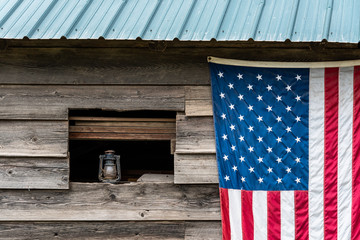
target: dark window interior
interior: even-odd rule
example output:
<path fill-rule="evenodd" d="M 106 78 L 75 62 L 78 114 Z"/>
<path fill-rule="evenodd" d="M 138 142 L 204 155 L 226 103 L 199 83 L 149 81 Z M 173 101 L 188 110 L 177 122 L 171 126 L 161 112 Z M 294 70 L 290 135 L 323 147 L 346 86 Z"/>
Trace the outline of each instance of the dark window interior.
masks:
<path fill-rule="evenodd" d="M 145 173 L 174 174 L 174 158 L 171 152 L 170 140 L 143 141 L 135 140 L 114 140 L 110 139 L 102 140 L 95 139 L 85 140 L 69 140 L 70 164 L 70 180 L 76 182 L 98 182 L 99 156 L 107 150 L 114 150 L 116 155 L 120 155 L 121 171 L 121 182 L 135 181 Z M 146 111 L 126 112 L 122 113 L 97 110 L 78 111 L 70 111 L 69 116 L 113 117 L 128 117 L 135 118 L 139 117 L 163 118 L 175 118 L 175 112 Z M 70 120 L 70 127 L 73 123 Z"/>

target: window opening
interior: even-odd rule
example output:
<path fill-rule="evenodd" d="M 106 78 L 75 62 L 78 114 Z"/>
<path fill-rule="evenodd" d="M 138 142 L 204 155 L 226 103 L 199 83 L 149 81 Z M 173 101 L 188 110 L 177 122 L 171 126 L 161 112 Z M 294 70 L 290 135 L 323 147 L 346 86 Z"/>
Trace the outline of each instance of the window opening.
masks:
<path fill-rule="evenodd" d="M 116 155 L 120 155 L 121 171 L 121 182 L 135 181 L 145 173 L 168 174 L 174 174 L 174 166 L 173 149 L 171 146 L 175 139 L 175 116 L 176 112 L 146 111 L 123 112 L 125 113 L 97 110 L 77 110 L 75 111 L 69 111 L 69 141 L 70 163 L 70 181 L 81 182 L 98 182 L 99 160 L 99 155 L 103 154 L 107 150 L 114 150 Z"/>

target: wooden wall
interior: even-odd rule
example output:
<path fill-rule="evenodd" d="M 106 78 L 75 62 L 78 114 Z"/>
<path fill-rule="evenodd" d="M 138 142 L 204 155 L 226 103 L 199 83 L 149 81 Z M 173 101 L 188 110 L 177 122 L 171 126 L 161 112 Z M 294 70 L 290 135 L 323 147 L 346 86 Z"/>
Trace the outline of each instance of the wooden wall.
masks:
<path fill-rule="evenodd" d="M 206 59 L 208 55 L 249 60 L 304 61 L 344 60 L 360 58 L 359 49 L 329 49 L 304 47 L 300 48 L 239 48 L 233 47 L 185 48 L 170 48 L 160 52 L 147 48 L 86 48 L 58 47 L 42 48 L 35 45 L 31 47 L 8 47 L 0 51 L 0 190 L 0 235 L 2 239 L 151 239 L 221 239 L 221 230 L 217 172 L 209 75 Z M 68 153 L 68 109 L 100 109 L 120 111 L 135 110 L 164 110 L 177 112 L 176 123 L 176 138 L 173 182 L 154 181 L 115 185 L 98 183 L 69 183 L 69 162 L 71 158 Z"/>

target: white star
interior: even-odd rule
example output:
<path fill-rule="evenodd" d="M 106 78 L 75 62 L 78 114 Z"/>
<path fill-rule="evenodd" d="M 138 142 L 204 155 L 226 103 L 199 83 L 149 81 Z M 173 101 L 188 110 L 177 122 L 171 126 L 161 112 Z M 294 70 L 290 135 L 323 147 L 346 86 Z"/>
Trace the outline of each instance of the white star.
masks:
<path fill-rule="evenodd" d="M 263 178 L 260 178 L 258 179 L 259 183 L 263 183 Z"/>
<path fill-rule="evenodd" d="M 276 100 L 279 101 L 277 102 L 282 101 L 282 96 L 279 96 L 279 94 L 276 98 Z"/>
<path fill-rule="evenodd" d="M 234 104 L 230 104 L 229 106 L 232 111 L 234 108 Z"/>
<path fill-rule="evenodd" d="M 271 153 L 272 152 L 272 148 L 268 147 L 267 149 L 268 153 Z"/>
<path fill-rule="evenodd" d="M 230 180 L 229 176 L 226 175 L 224 178 L 227 182 L 228 181 Z"/>
<path fill-rule="evenodd" d="M 269 173 L 273 172 L 273 168 L 268 167 L 270 168 L 267 169 L 268 173 Z"/>
<path fill-rule="evenodd" d="M 301 140 L 300 139 L 300 138 L 301 137 L 296 137 L 295 140 L 298 144 Z"/>
<path fill-rule="evenodd" d="M 297 122 L 301 121 L 301 117 L 298 116 L 295 118 L 296 122 Z"/>
<path fill-rule="evenodd" d="M 282 76 L 281 75 L 277 75 L 276 78 L 277 81 L 282 80 Z"/>
<path fill-rule="evenodd" d="M 295 182 L 298 184 L 299 182 L 300 184 L 301 179 L 300 178 L 296 178 Z"/>
<path fill-rule="evenodd" d="M 266 109 L 268 110 L 268 112 L 272 111 L 272 106 L 268 106 Z"/>
<path fill-rule="evenodd" d="M 287 167 L 286 170 L 287 173 L 290 173 L 291 172 L 291 168 Z"/>
<path fill-rule="evenodd" d="M 241 181 L 243 182 L 247 181 L 245 179 L 245 177 L 241 177 Z"/>
<path fill-rule="evenodd" d="M 240 99 L 238 100 L 243 100 L 244 98 L 244 96 L 240 94 L 239 94 L 238 98 Z"/>
<path fill-rule="evenodd" d="M 291 148 L 287 147 L 286 150 L 287 153 L 291 152 Z"/>
<path fill-rule="evenodd" d="M 219 72 L 218 75 L 220 78 L 224 77 L 223 72 Z"/>
<path fill-rule="evenodd" d="M 221 116 L 222 119 L 226 119 L 226 114 L 223 113 Z"/>
<path fill-rule="evenodd" d="M 301 97 L 297 95 L 296 98 L 295 96 L 296 101 L 301 101 Z"/>
<path fill-rule="evenodd" d="M 257 119 L 259 122 L 262 121 L 263 121 L 263 117 L 262 116 L 258 116 Z"/>
<path fill-rule="evenodd" d="M 253 110 L 253 106 L 251 105 L 248 106 L 249 111 L 252 111 Z"/>
<path fill-rule="evenodd" d="M 287 133 L 291 132 L 291 127 L 287 127 L 286 129 Z"/>
<path fill-rule="evenodd" d="M 298 156 L 295 160 L 296 163 L 300 163 L 300 158 Z"/>
<path fill-rule="evenodd" d="M 239 158 L 240 162 L 244 162 L 245 161 L 245 157 L 242 156 Z"/>
<path fill-rule="evenodd" d="M 240 136 L 239 139 L 241 142 L 244 141 L 244 136 Z"/>
<path fill-rule="evenodd" d="M 271 85 L 267 85 L 267 87 L 266 87 L 268 91 L 271 91 L 272 90 L 272 86 Z"/>
<path fill-rule="evenodd" d="M 291 86 L 289 85 L 287 85 L 286 90 L 289 91 L 291 90 Z"/>
<path fill-rule="evenodd" d="M 289 106 L 286 107 L 287 112 L 291 111 L 291 107 Z"/>
<path fill-rule="evenodd" d="M 231 148 L 232 151 L 235 151 L 236 150 L 236 146 L 232 145 Z"/>
<path fill-rule="evenodd" d="M 260 136 L 256 139 L 260 142 L 259 143 L 263 141 L 263 137 L 260 137 Z"/>
<path fill-rule="evenodd" d="M 223 134 L 225 135 L 222 136 L 223 140 L 227 140 L 228 139 L 227 135 Z"/>
<path fill-rule="evenodd" d="M 220 93 L 220 95 L 218 95 L 222 98 L 221 99 L 225 98 L 225 94 L 224 93 Z"/>
<path fill-rule="evenodd" d="M 248 128 L 249 132 L 250 132 L 254 131 L 254 127 L 253 126 L 249 126 Z"/>
<path fill-rule="evenodd" d="M 282 179 L 280 178 L 279 178 L 276 180 L 278 184 L 282 183 Z"/>
<path fill-rule="evenodd" d="M 278 157 L 276 160 L 276 161 L 278 164 L 282 162 L 282 159 Z"/>
<path fill-rule="evenodd" d="M 279 143 L 282 142 L 282 138 L 281 137 L 277 137 L 276 141 Z"/>
<path fill-rule="evenodd" d="M 259 161 L 259 163 L 263 162 L 263 158 L 261 157 L 260 156 L 257 160 Z"/>
<path fill-rule="evenodd" d="M 276 119 L 278 123 L 279 122 L 282 121 L 282 117 L 278 116 L 277 117 Z"/>
<path fill-rule="evenodd" d="M 230 127 L 231 131 L 235 130 L 235 125 L 230 125 Z"/>
<path fill-rule="evenodd" d="M 270 132 L 272 131 L 272 127 L 268 126 L 270 127 L 267 127 L 267 131 Z"/>
<path fill-rule="evenodd" d="M 258 74 L 256 78 L 258 79 L 258 81 L 262 80 L 262 75 Z"/>
<path fill-rule="evenodd" d="M 252 90 L 253 90 L 253 85 L 250 85 L 250 83 L 247 87 L 249 91 Z"/>
<path fill-rule="evenodd" d="M 243 79 L 243 74 L 238 73 L 237 78 L 238 76 L 239 81 L 241 79 Z"/>
<path fill-rule="evenodd" d="M 248 170 L 251 172 L 249 173 L 254 172 L 254 168 L 250 166 L 250 168 Z"/>
<path fill-rule="evenodd" d="M 228 155 L 224 155 L 223 157 L 224 161 L 227 161 L 228 159 Z"/>
<path fill-rule="evenodd" d="M 260 95 L 258 95 L 257 99 L 259 100 L 257 101 L 262 101 L 263 99 L 264 98 Z"/>
<path fill-rule="evenodd" d="M 238 117 L 240 121 L 243 121 L 244 120 L 244 116 L 241 115 Z"/>
<path fill-rule="evenodd" d="M 295 77 L 297 81 L 301 80 L 301 75 L 298 75 Z"/>
<path fill-rule="evenodd" d="M 255 149 L 251 146 L 248 148 L 249 152 L 253 152 L 254 150 Z"/>
<path fill-rule="evenodd" d="M 234 87 L 232 83 L 229 83 L 228 87 L 230 88 L 228 89 L 233 89 Z"/>
<path fill-rule="evenodd" d="M 235 171 L 237 171 L 237 169 L 238 171 L 237 166 L 234 165 L 232 169 Z"/>

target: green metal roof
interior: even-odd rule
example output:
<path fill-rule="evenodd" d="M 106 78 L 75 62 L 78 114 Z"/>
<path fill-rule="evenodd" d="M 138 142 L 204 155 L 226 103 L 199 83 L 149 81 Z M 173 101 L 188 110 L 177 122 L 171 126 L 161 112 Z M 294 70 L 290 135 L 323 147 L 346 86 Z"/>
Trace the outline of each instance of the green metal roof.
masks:
<path fill-rule="evenodd" d="M 62 38 L 73 39 L 100 39 L 133 40 L 139 38 L 146 40 L 171 40 L 178 39 L 182 41 L 208 41 L 212 39 L 219 41 L 246 41 L 250 39 L 257 41 L 284 41 L 288 39 L 294 42 L 318 42 L 324 40 L 331 42 L 358 43 L 360 39 L 360 0 L 212 0 L 0 0 L 0 39 L 58 39 Z"/>

